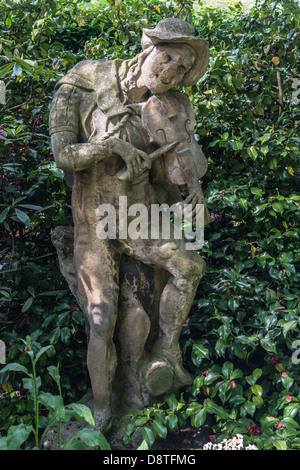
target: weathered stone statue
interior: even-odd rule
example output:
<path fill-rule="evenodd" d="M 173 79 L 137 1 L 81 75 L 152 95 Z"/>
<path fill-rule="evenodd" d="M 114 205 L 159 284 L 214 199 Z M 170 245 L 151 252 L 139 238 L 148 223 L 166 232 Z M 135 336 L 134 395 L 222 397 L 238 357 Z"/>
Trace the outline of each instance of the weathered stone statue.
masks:
<path fill-rule="evenodd" d="M 179 84 L 187 86 L 196 83 L 205 72 L 208 62 L 208 43 L 195 35 L 194 27 L 179 19 L 169 18 L 159 22 L 154 29 L 144 29 L 142 41 L 143 51 L 132 60 L 88 60 L 80 62 L 57 83 L 50 115 L 50 135 L 56 163 L 65 172 L 68 184 L 72 187 L 72 207 L 74 228 L 56 227 L 51 238 L 58 251 L 61 270 L 86 317 L 88 340 L 87 362 L 93 391 L 95 422 L 104 433 L 110 428 L 112 420 L 113 393 L 119 406 L 124 410 L 143 407 L 151 402 L 151 398 L 175 391 L 193 381 L 192 377 L 183 367 L 179 341 L 180 332 L 190 310 L 199 282 L 204 274 L 205 264 L 196 250 L 186 250 L 184 238 L 175 237 L 173 231 L 167 240 L 158 228 L 155 236 L 151 236 L 151 209 L 152 205 L 182 203 L 178 185 L 185 184 L 190 193 L 186 201 L 194 215 L 197 207 L 204 202 L 199 180 L 206 172 L 206 159 L 193 134 L 195 123 L 192 104 L 186 95 L 170 89 Z M 148 230 L 137 236 L 130 234 L 129 225 L 135 221 L 132 212 L 125 213 L 124 200 L 127 207 L 145 207 L 149 215 L 141 221 Z M 112 206 L 118 223 L 114 225 L 114 236 L 102 236 L 112 220 L 108 216 Z"/>

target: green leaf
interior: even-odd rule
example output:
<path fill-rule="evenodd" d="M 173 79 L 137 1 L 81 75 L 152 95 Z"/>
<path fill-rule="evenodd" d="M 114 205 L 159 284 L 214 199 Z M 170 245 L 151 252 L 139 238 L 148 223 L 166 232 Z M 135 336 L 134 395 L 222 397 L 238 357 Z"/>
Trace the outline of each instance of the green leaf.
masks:
<path fill-rule="evenodd" d="M 74 413 L 74 416 L 79 422 L 81 417 L 83 419 L 92 426 L 95 426 L 95 422 L 91 411 L 90 408 L 85 405 L 78 403 L 73 403 L 66 406 L 67 409 L 72 409 Z"/>
<path fill-rule="evenodd" d="M 92 429 L 84 428 L 76 433 L 75 437 L 77 437 L 89 447 L 95 447 L 100 446 L 100 439 L 102 444 L 105 447 L 100 450 L 110 450 L 110 447 L 107 441 L 101 432 Z"/>
<path fill-rule="evenodd" d="M 271 133 L 265 133 L 260 139 L 262 144 L 263 143 L 264 143 L 270 139 L 271 135 Z"/>
<path fill-rule="evenodd" d="M 237 405 L 244 403 L 247 400 L 241 395 L 236 395 L 232 396 L 229 400 L 230 403 Z"/>
<path fill-rule="evenodd" d="M 288 331 L 290 331 L 292 329 L 296 329 L 298 322 L 297 320 L 292 320 L 288 322 L 287 322 L 283 325 L 282 330 L 284 338 L 286 338 Z"/>
<path fill-rule="evenodd" d="M 209 350 L 202 344 L 197 343 L 199 344 L 193 344 L 193 352 L 198 356 L 196 357 L 203 358 L 209 358 Z"/>
<path fill-rule="evenodd" d="M 164 398 L 166 402 L 173 411 L 176 411 L 177 409 L 178 402 L 174 394 L 172 394 Z"/>
<path fill-rule="evenodd" d="M 232 297 L 231 296 L 228 300 L 228 304 L 229 308 L 233 311 L 236 311 L 238 308 L 240 304 L 240 302 L 236 299 L 235 299 Z"/>
<path fill-rule="evenodd" d="M 263 348 L 269 352 L 271 352 L 275 354 L 277 354 L 276 346 L 274 342 L 269 337 L 265 337 L 260 340 L 260 343 Z"/>
<path fill-rule="evenodd" d="M 247 150 L 248 155 L 254 160 L 257 158 L 258 154 L 258 153 L 255 147 L 254 146 L 250 146 Z"/>
<path fill-rule="evenodd" d="M 277 167 L 278 163 L 277 158 L 273 157 L 272 157 L 268 163 L 268 165 L 270 169 L 275 170 Z"/>
<path fill-rule="evenodd" d="M 167 432 L 168 432 L 166 427 L 158 421 L 156 420 L 155 419 L 152 423 L 152 426 L 155 433 L 158 437 L 165 439 L 167 436 Z"/>
<path fill-rule="evenodd" d="M 282 214 L 284 210 L 284 206 L 283 203 L 279 202 L 274 202 L 272 205 L 272 209 L 275 211 L 280 213 L 281 214 Z"/>
<path fill-rule="evenodd" d="M 23 312 L 21 313 L 25 313 L 31 306 L 33 302 L 34 298 L 32 297 L 30 297 L 30 299 L 29 297 L 23 306 L 21 311 Z"/>
<path fill-rule="evenodd" d="M 240 369 L 235 369 L 231 375 L 231 379 L 234 379 L 243 377 L 244 374 L 242 370 Z"/>
<path fill-rule="evenodd" d="M 212 371 L 209 371 L 209 372 L 205 377 L 204 381 L 205 385 L 209 385 L 213 383 L 215 381 L 221 376 L 220 373 Z"/>
<path fill-rule="evenodd" d="M 29 204 L 19 204 L 19 207 L 21 207 L 34 210 L 40 212 L 43 210 L 43 207 L 41 206 Z"/>
<path fill-rule="evenodd" d="M 275 302 L 277 298 L 276 291 L 272 289 L 268 288 L 267 288 L 265 292 L 265 295 L 267 304 L 269 304 Z"/>
<path fill-rule="evenodd" d="M 47 368 L 47 369 L 50 375 L 55 381 L 58 385 L 60 382 L 60 376 L 58 367 L 52 365 Z"/>
<path fill-rule="evenodd" d="M 13 67 L 14 65 L 12 61 L 11 63 L 7 64 L 0 68 L 0 78 L 4 77 Z"/>
<path fill-rule="evenodd" d="M 146 441 L 147 440 L 143 440 L 142 442 L 137 449 L 138 450 L 149 450 L 149 447 Z"/>
<path fill-rule="evenodd" d="M 299 233 L 295 231 L 293 231 L 291 230 L 284 234 L 286 237 L 297 238 L 298 240 L 299 236 Z"/>
<path fill-rule="evenodd" d="M 47 392 L 41 392 L 39 398 L 41 403 L 49 410 L 53 410 L 57 416 L 58 418 L 63 420 L 65 417 L 65 409 L 63 401 L 63 398 L 59 395 L 52 395 L 51 393 Z"/>
<path fill-rule="evenodd" d="M 255 404 L 253 402 L 249 401 L 248 401 L 242 405 L 241 408 L 241 412 L 242 416 L 246 416 L 246 414 L 250 414 L 248 415 L 253 416 L 255 412 L 256 408 Z"/>
<path fill-rule="evenodd" d="M 234 365 L 233 367 L 233 363 L 227 361 L 227 362 L 224 363 L 222 367 L 222 373 L 224 377 L 228 380 L 231 378 L 231 375 L 233 371 Z"/>
<path fill-rule="evenodd" d="M 2 223 L 6 218 L 10 210 L 10 206 L 8 206 L 1 212 L 0 217 L 0 223 Z"/>
<path fill-rule="evenodd" d="M 207 410 L 204 406 L 199 412 L 192 416 L 192 425 L 195 427 L 199 427 L 205 424 L 206 420 L 207 412 Z"/>
<path fill-rule="evenodd" d="M 178 423 L 178 417 L 174 414 L 169 414 L 166 418 L 166 423 L 168 427 L 172 432 L 176 431 Z"/>
<path fill-rule="evenodd" d="M 101 450 L 111 450 L 111 447 L 109 443 L 105 437 L 102 432 L 99 431 L 98 433 L 98 437 L 99 445 Z"/>
<path fill-rule="evenodd" d="M 60 333 L 61 339 L 64 343 L 68 343 L 69 339 L 70 341 L 71 334 L 71 330 L 67 327 L 63 327 L 62 329 L 61 327 L 61 331 Z"/>
<path fill-rule="evenodd" d="M 257 368 L 253 371 L 252 375 L 255 381 L 255 382 L 259 379 L 262 374 L 262 369 L 258 368 Z"/>
<path fill-rule="evenodd" d="M 11 372 L 22 372 L 26 374 L 26 375 L 30 377 L 31 375 L 25 366 L 22 365 L 18 363 L 9 363 L 11 364 L 7 364 L 0 372 L 3 373 L 10 371 Z"/>
<path fill-rule="evenodd" d="M 6 450 L 19 450 L 21 445 L 27 440 L 29 436 L 33 429 L 32 425 L 29 425 L 22 424 L 15 426 L 13 425 L 9 427 L 7 436 L 6 445 Z"/>
<path fill-rule="evenodd" d="M 23 223 L 28 226 L 31 226 L 31 222 L 29 216 L 24 212 L 16 208 L 15 211 L 15 213 L 18 219 Z"/>
<path fill-rule="evenodd" d="M 293 418 L 293 417 L 297 416 L 299 409 L 299 405 L 296 403 L 290 403 L 289 405 L 285 406 L 284 411 L 284 417 L 289 417 Z"/>
<path fill-rule="evenodd" d="M 149 427 L 144 427 L 143 430 L 143 438 L 146 443 L 147 443 L 149 449 L 151 447 L 155 440 L 155 436 L 152 430 L 153 429 L 147 428 Z"/>
<path fill-rule="evenodd" d="M 252 399 L 253 402 L 257 408 L 261 408 L 264 402 L 262 397 L 260 396 L 254 396 Z"/>
<path fill-rule="evenodd" d="M 56 328 L 50 332 L 49 337 L 49 341 L 51 345 L 55 344 L 58 340 L 60 336 L 60 327 L 58 327 Z"/>
<path fill-rule="evenodd" d="M 255 195 L 259 195 L 257 196 L 262 197 L 262 190 L 260 188 L 256 187 L 251 187 L 253 188 L 250 188 L 251 193 Z"/>
<path fill-rule="evenodd" d="M 44 347 L 43 347 L 37 352 L 35 360 L 38 361 L 41 356 L 48 350 L 53 348 L 53 346 L 49 345 Z"/>
<path fill-rule="evenodd" d="M 287 444 L 285 440 L 280 440 L 279 439 L 272 441 L 274 442 L 274 446 L 275 446 L 277 450 L 282 450 L 280 451 L 287 450 Z"/>
<path fill-rule="evenodd" d="M 292 430 L 300 428 L 299 427 L 299 425 L 293 418 L 289 417 L 284 417 L 281 421 L 285 426 L 288 430 Z"/>
<path fill-rule="evenodd" d="M 262 395 L 263 391 L 262 387 L 260 385 L 256 384 L 251 386 L 251 389 L 255 396 L 260 397 Z"/>
<path fill-rule="evenodd" d="M 293 378 L 292 378 L 288 375 L 286 376 L 281 376 L 281 381 L 285 389 L 288 390 L 291 388 L 294 382 Z"/>
<path fill-rule="evenodd" d="M 211 411 L 216 414 L 218 418 L 223 419 L 228 419 L 228 412 L 222 407 L 213 403 L 206 409 L 209 411 Z"/>
<path fill-rule="evenodd" d="M 22 67 L 19 63 L 15 62 L 13 68 L 13 75 L 17 76 L 21 75 L 23 71 Z"/>
<path fill-rule="evenodd" d="M 243 143 L 243 142 L 236 140 L 234 140 L 233 145 L 233 149 L 236 150 L 240 150 L 242 149 L 244 144 Z"/>

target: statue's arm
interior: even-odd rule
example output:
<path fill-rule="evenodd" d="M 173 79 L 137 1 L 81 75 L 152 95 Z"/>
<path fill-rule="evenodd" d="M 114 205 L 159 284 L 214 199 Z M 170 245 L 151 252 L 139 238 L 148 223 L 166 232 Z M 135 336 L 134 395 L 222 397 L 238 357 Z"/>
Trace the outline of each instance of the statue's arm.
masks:
<path fill-rule="evenodd" d="M 55 160 L 58 167 L 59 168 L 67 172 L 80 171 L 88 168 L 98 162 L 114 154 L 123 154 L 125 145 L 124 142 L 119 139 L 111 137 L 101 142 L 89 143 L 77 143 L 77 134 L 70 132 L 57 132 L 51 136 L 51 143 Z"/>
<path fill-rule="evenodd" d="M 151 161 L 147 154 L 133 147 L 130 143 L 113 136 L 98 142 L 79 143 L 78 139 L 80 123 L 84 116 L 80 116 L 81 110 L 81 101 L 88 98 L 81 89 L 69 84 L 62 84 L 55 93 L 50 111 L 49 124 L 51 139 L 51 144 L 55 161 L 58 167 L 67 173 L 70 173 L 86 169 L 98 162 L 113 155 L 119 155 L 126 163 L 129 173 L 130 179 L 144 171 L 141 163 L 144 161 L 149 169 L 151 165 Z"/>

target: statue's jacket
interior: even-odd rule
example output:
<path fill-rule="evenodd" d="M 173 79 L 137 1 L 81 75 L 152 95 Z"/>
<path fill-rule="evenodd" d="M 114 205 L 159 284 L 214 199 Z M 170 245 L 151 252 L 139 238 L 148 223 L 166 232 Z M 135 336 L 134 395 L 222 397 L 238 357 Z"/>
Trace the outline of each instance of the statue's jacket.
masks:
<path fill-rule="evenodd" d="M 94 138 L 107 132 L 108 122 L 119 120 L 125 114 L 129 111 L 128 105 L 123 103 L 126 99 L 122 91 L 121 84 L 122 74 L 126 73 L 126 69 L 129 65 L 130 61 L 126 61 L 119 59 L 109 61 L 105 60 L 86 60 L 82 61 L 76 65 L 56 84 L 54 97 L 49 120 L 50 136 L 57 132 L 74 132 L 77 136 L 79 142 L 90 142 L 96 139 Z"/>
<path fill-rule="evenodd" d="M 125 114 L 131 113 L 125 125 L 115 136 L 125 140 L 137 148 L 149 153 L 153 148 L 149 143 L 148 135 L 141 122 L 141 111 L 142 103 L 133 104 L 127 102 L 121 84 L 122 77 L 126 77 L 131 61 L 117 59 L 112 61 L 100 60 L 86 60 L 79 63 L 74 67 L 58 82 L 56 86 L 49 118 L 49 127 L 51 139 L 68 134 L 74 136 L 73 143 L 86 143 L 96 141 L 119 122 Z M 82 210 L 82 218 L 91 217 L 95 207 L 103 203 L 112 204 L 118 211 L 118 197 L 123 194 L 128 197 L 128 206 L 139 202 L 147 205 L 156 202 L 153 189 L 149 182 L 149 171 L 147 170 L 136 180 L 130 184 L 119 180 L 117 174 L 125 165 L 123 160 L 117 155 L 113 155 L 99 162 L 92 167 L 75 173 L 75 181 L 72 194 L 72 205 Z M 91 197 L 93 197 L 93 209 L 89 210 Z"/>

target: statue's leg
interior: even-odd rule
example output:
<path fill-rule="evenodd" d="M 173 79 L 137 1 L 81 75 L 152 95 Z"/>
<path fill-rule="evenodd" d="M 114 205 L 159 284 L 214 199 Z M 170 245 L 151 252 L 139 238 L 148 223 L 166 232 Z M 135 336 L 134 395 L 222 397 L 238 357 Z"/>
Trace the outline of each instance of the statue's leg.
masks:
<path fill-rule="evenodd" d="M 117 376 L 118 384 L 117 388 L 121 391 L 119 402 L 123 402 L 126 412 L 135 409 L 140 409 L 149 404 L 149 397 L 145 395 L 145 390 L 143 378 L 141 374 L 141 368 L 145 360 L 145 346 L 150 332 L 153 297 L 154 282 L 153 269 L 146 265 L 124 255 L 122 257 L 120 271 L 120 286 L 118 318 L 116 327 L 117 333 L 117 342 L 119 347 L 118 362 L 119 366 Z"/>
<path fill-rule="evenodd" d="M 94 416 L 97 428 L 104 432 L 108 431 L 111 425 L 112 411 L 112 387 L 117 361 L 113 337 L 117 316 L 119 284 L 119 264 L 120 254 L 110 246 L 109 242 L 99 239 L 92 231 L 85 228 L 84 223 L 75 229 L 74 258 L 77 273 L 78 289 L 84 308 L 90 331 L 87 358 L 87 364 L 91 381 L 94 400 Z"/>
<path fill-rule="evenodd" d="M 171 275 L 164 289 L 160 298 L 159 309 L 159 330 L 157 339 L 152 349 L 152 353 L 153 357 L 164 358 L 171 364 L 174 369 L 177 380 L 184 385 L 192 383 L 192 377 L 182 368 L 182 360 L 179 342 L 179 337 L 184 323 L 188 316 L 194 300 L 199 283 L 205 272 L 205 264 L 201 257 L 195 252 L 180 252 L 175 251 L 166 263 L 166 265 Z"/>
<path fill-rule="evenodd" d="M 190 311 L 199 283 L 205 272 L 205 263 L 199 254 L 194 251 L 184 251 L 184 244 L 175 241 L 157 240 L 146 241 L 140 240 L 136 240 L 134 244 L 129 242 L 124 242 L 127 253 L 145 263 L 160 267 L 169 273 L 169 278 L 161 294 L 159 304 L 159 321 L 158 336 L 152 349 L 152 354 L 153 358 L 165 360 L 170 364 L 175 374 L 175 379 L 178 384 L 182 386 L 192 382 L 192 378 L 188 372 L 182 367 L 182 360 L 179 342 L 179 337 L 184 323 Z"/>

